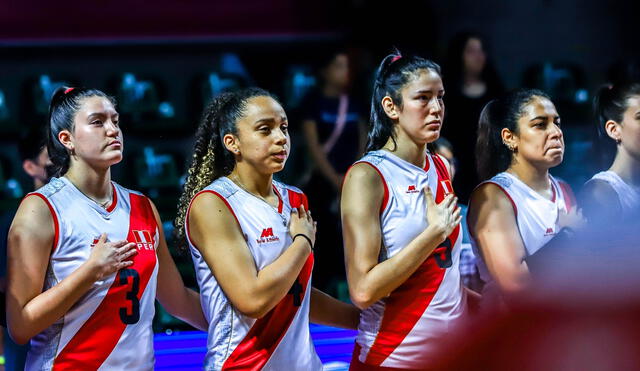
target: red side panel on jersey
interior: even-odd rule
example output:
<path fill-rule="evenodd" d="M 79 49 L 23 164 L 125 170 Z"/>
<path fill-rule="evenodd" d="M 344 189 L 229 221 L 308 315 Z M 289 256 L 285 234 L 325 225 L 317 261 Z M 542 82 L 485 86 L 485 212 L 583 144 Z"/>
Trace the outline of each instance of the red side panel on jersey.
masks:
<path fill-rule="evenodd" d="M 293 322 L 295 316 L 300 307 L 294 305 L 294 298 L 287 294 L 276 306 L 263 317 L 257 320 L 251 328 L 245 337 L 235 349 L 223 365 L 222 370 L 231 370 L 254 371 L 261 370 L 270 358 Z M 298 277 L 298 282 L 302 285 L 300 294 L 303 299 L 306 293 L 313 266 L 313 255 L 310 254 Z M 299 194 L 301 201 L 306 201 L 306 196 L 303 200 L 304 195 Z M 291 368 L 295 368 L 294 364 Z"/>
<path fill-rule="evenodd" d="M 308 205 L 308 200 L 305 194 L 296 192 L 292 190 L 289 189 L 288 192 L 289 203 L 292 208 L 297 208 L 301 205 L 305 206 L 305 210 L 308 210 L 309 206 Z"/>
<path fill-rule="evenodd" d="M 53 370 L 87 370 L 99 368 L 114 349 L 127 326 L 127 322 L 132 324 L 137 323 L 136 312 L 139 318 L 139 302 L 152 275 L 156 264 L 156 252 L 152 249 L 139 249 L 137 253 L 133 258 L 133 265 L 118 272 L 114 281 L 102 302 L 70 341 L 58 355 L 54 361 Z M 130 194 L 131 208 L 129 230 L 127 240 L 135 243 L 134 231 L 149 231 L 154 237 L 158 227 L 149 201 L 146 197 L 134 194 Z"/>
<path fill-rule="evenodd" d="M 566 182 L 559 180 L 557 180 L 564 198 L 566 207 L 567 207 L 567 211 L 570 211 L 577 206 L 577 204 L 575 196 L 570 186 Z"/>
<path fill-rule="evenodd" d="M 451 249 L 460 235 L 460 229 L 458 225 L 448 238 L 449 242 L 448 247 L 444 244 L 434 250 L 431 256 L 401 285 L 386 299 L 384 314 L 378 334 L 366 357 L 365 364 L 369 365 L 380 366 L 384 361 L 402 342 L 422 317 L 442 283 L 446 270 L 438 265 L 435 256 L 445 255 L 447 248 Z M 435 201 L 440 203 L 447 194 L 453 192 L 445 164 L 436 156 L 432 156 L 438 176 L 438 183 Z"/>

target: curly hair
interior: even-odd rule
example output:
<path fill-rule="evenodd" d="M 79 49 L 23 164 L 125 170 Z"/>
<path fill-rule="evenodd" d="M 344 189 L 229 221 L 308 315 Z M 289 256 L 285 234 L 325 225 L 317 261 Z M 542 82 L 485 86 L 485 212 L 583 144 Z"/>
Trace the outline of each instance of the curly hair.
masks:
<path fill-rule="evenodd" d="M 223 139 L 226 134 L 237 134 L 236 122 L 243 117 L 247 103 L 252 97 L 267 96 L 277 100 L 271 93 L 259 88 L 248 88 L 237 91 L 223 93 L 214 98 L 204 110 L 201 121 L 197 130 L 192 161 L 187 174 L 187 178 L 179 201 L 177 214 L 174 224 L 176 241 L 180 249 L 184 251 L 188 250 L 185 227 L 189 204 L 195 195 L 218 178 L 230 174 L 235 166 L 235 156 L 224 147 Z"/>

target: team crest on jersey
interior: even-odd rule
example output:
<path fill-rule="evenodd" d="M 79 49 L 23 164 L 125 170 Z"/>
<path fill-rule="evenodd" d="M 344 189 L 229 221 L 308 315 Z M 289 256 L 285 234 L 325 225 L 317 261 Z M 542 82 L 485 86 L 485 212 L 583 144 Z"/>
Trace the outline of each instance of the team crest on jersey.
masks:
<path fill-rule="evenodd" d="M 90 247 L 94 247 L 99 242 L 100 236 L 96 236 L 98 237 L 94 237 L 94 238 L 90 246 Z"/>
<path fill-rule="evenodd" d="M 155 242 L 149 230 L 132 230 L 135 241 L 137 249 L 153 250 L 155 247 Z"/>
<path fill-rule="evenodd" d="M 416 189 L 416 186 L 414 185 L 409 185 L 406 191 L 406 193 L 419 193 L 420 191 Z"/>
<path fill-rule="evenodd" d="M 255 241 L 259 244 L 267 243 L 276 242 L 280 240 L 279 237 L 274 235 L 273 232 L 273 228 L 271 227 L 267 227 L 269 228 L 264 228 L 261 233 L 260 238 Z"/>

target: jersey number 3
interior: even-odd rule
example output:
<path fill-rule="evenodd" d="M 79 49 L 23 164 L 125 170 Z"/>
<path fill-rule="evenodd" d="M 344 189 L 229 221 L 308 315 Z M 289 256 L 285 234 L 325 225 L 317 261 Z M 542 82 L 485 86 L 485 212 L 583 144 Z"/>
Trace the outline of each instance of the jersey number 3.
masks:
<path fill-rule="evenodd" d="M 140 280 L 138 272 L 134 269 L 123 269 L 119 271 L 118 278 L 120 285 L 128 285 L 130 276 L 132 280 L 130 287 L 130 290 L 126 292 L 126 299 L 131 302 L 131 314 L 126 306 L 119 309 L 119 314 L 121 321 L 125 324 L 134 324 L 139 321 L 140 313 L 140 303 L 138 298 L 139 284 L 139 280 Z"/>

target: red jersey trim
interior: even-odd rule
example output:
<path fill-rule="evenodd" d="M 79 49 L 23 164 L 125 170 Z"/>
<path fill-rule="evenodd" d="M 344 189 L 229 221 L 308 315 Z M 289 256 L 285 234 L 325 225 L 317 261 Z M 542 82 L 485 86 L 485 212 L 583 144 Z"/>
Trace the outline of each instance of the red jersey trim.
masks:
<path fill-rule="evenodd" d="M 561 191 L 562 192 L 566 207 L 567 207 L 567 211 L 571 211 L 573 209 L 577 206 L 575 195 L 572 189 L 569 184 L 563 181 L 559 180 L 558 179 L 558 184 Z"/>
<path fill-rule="evenodd" d="M 110 355 L 119 342 L 127 327 L 139 325 L 141 319 L 140 302 L 147 286 L 153 276 L 157 261 L 156 250 L 138 249 L 138 253 L 132 259 L 133 265 L 116 273 L 112 284 L 102 301 L 91 315 L 56 357 L 53 366 L 53 371 L 65 370 L 98 369 Z M 136 241 L 135 231 L 148 231 L 152 229 L 157 233 L 158 225 L 148 197 L 131 193 L 130 198 L 131 208 L 127 241 Z"/>
<path fill-rule="evenodd" d="M 294 305 L 293 299 L 286 295 L 281 301 L 263 317 L 255 321 L 249 331 L 244 338 L 236 347 L 224 363 L 222 369 L 224 371 L 232 370 L 243 371 L 256 371 L 261 370 L 271 357 L 275 351 L 291 325 L 300 307 Z M 310 287 L 310 279 L 314 261 L 313 254 L 310 254 L 297 278 L 303 289 L 302 297 L 306 296 Z"/>
<path fill-rule="evenodd" d="M 226 199 L 221 195 L 217 192 L 212 190 L 202 190 L 195 195 L 190 202 L 187 211 L 185 218 L 186 237 L 189 243 L 190 243 L 197 248 L 197 245 L 191 240 L 190 235 L 189 221 L 190 211 L 193 203 L 196 198 L 200 195 L 206 193 L 211 193 L 219 197 L 224 203 L 231 212 L 241 230 L 240 223 L 234 211 Z"/>
<path fill-rule="evenodd" d="M 380 170 L 374 165 L 369 162 L 365 161 L 360 161 L 355 163 L 347 170 L 347 174 L 350 171 L 353 166 L 360 163 L 365 164 L 370 166 L 377 172 L 381 179 L 383 184 L 384 190 L 383 198 L 382 203 L 380 207 L 379 213 L 380 215 L 383 213 L 387 206 L 389 198 L 389 192 L 386 180 Z M 346 180 L 346 175 L 345 178 Z"/>
<path fill-rule="evenodd" d="M 52 249 L 52 254 L 57 247 L 59 239 L 59 223 L 57 215 L 53 207 L 47 198 L 43 195 L 39 193 L 31 193 L 26 196 L 23 200 L 30 196 L 36 196 L 42 199 L 46 204 L 52 216 L 54 224 L 54 239 Z"/>
<path fill-rule="evenodd" d="M 106 209 L 107 212 L 111 213 L 116 208 L 117 204 L 117 200 L 118 200 L 117 196 L 117 192 L 115 187 L 112 182 L 111 186 L 112 186 L 113 197 L 112 202 Z"/>

